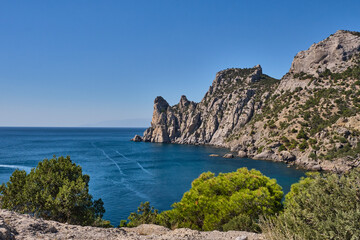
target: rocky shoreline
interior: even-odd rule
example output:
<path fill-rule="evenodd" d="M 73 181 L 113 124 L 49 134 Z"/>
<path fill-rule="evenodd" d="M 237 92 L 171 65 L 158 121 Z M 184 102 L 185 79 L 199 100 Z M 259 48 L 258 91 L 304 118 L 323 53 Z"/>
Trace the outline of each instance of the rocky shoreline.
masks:
<path fill-rule="evenodd" d="M 20 214 L 11 211 L 0 209 L 0 239 L 9 240 L 18 239 L 16 240 L 56 239 L 60 240 L 65 239 L 77 239 L 82 240 L 96 239 L 119 240 L 206 240 L 220 240 L 224 239 L 241 240 L 265 240 L 264 236 L 261 234 L 239 231 L 220 232 L 218 231 L 202 232 L 183 228 L 171 230 L 161 226 L 149 224 L 141 225 L 135 228 L 102 228 L 86 226 L 81 226 L 65 224 L 54 221 L 45 220 L 34 218 L 28 215 Z"/>

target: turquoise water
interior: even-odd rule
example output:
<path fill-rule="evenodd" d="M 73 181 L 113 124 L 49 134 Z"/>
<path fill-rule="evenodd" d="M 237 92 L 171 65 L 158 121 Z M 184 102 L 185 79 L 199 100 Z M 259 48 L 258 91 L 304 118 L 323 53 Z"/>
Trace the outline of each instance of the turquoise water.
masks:
<path fill-rule="evenodd" d="M 147 201 L 160 210 L 170 209 L 171 204 L 180 200 L 184 192 L 191 188 L 191 182 L 203 172 L 210 171 L 217 173 L 222 172 L 230 172 L 242 167 L 253 168 L 272 178 L 276 178 L 278 182 L 283 188 L 284 192 L 288 192 L 292 183 L 297 182 L 300 177 L 304 175 L 303 171 L 287 167 L 286 164 L 242 158 L 227 159 L 219 157 L 209 157 L 209 154 L 225 154 L 228 150 L 203 146 L 150 143 L 136 143 L 128 140 L 136 134 L 142 134 L 145 129 L 141 128 L 0 128 L 0 183 L 7 182 L 14 169 L 19 168 L 28 171 L 40 161 L 53 156 L 69 155 L 74 162 L 82 166 L 83 172 L 90 175 L 90 191 L 95 199 L 102 198 L 106 209 L 105 218 L 111 221 L 113 225 L 118 225 L 121 219 L 126 219 L 131 212 L 135 211 L 141 202 Z"/>

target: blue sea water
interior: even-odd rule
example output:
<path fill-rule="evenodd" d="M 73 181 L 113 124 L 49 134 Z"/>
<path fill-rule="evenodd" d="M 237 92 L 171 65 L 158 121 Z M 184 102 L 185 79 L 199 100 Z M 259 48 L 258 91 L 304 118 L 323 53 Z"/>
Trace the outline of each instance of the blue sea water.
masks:
<path fill-rule="evenodd" d="M 217 173 L 222 172 L 230 172 L 242 167 L 255 168 L 271 178 L 276 178 L 286 194 L 290 189 L 290 185 L 298 181 L 300 177 L 305 175 L 303 171 L 287 167 L 285 163 L 280 163 L 242 158 L 227 159 L 219 157 L 209 157 L 210 153 L 222 155 L 229 152 L 225 149 L 202 146 L 151 143 L 137 143 L 129 141 L 135 134 L 141 135 L 145 129 L 141 128 L 17 128 L 9 128 L 1 127 L 0 132 L 0 183 L 7 182 L 13 171 L 17 168 L 28 171 L 40 161 L 53 156 L 69 155 L 74 162 L 82 166 L 83 172 L 90 175 L 90 191 L 95 199 L 102 198 L 105 204 L 106 212 L 104 218 L 110 220 L 116 227 L 122 219 L 126 219 L 131 212 L 135 211 L 141 202 L 150 201 L 151 205 L 160 210 L 170 209 L 171 204 L 180 200 L 184 192 L 190 189 L 192 181 L 203 172 L 210 171 Z"/>

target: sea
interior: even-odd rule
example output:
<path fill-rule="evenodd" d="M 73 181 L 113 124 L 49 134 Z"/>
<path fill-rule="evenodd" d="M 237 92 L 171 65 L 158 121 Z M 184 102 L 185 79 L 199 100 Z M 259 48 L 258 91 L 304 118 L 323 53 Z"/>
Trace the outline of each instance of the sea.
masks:
<path fill-rule="evenodd" d="M 70 156 L 73 162 L 81 166 L 84 174 L 88 174 L 90 178 L 89 189 L 94 199 L 102 198 L 106 211 L 104 219 L 110 220 L 114 226 L 118 226 L 120 221 L 127 218 L 131 212 L 136 211 L 141 202 L 149 201 L 152 206 L 161 211 L 170 209 L 173 203 L 181 200 L 183 194 L 191 188 L 191 182 L 203 172 L 225 173 L 234 171 L 239 168 L 257 169 L 267 176 L 276 179 L 286 193 L 290 190 L 290 186 L 304 176 L 304 171 L 289 167 L 285 163 L 239 158 L 227 159 L 220 156 L 229 153 L 227 149 L 204 146 L 135 142 L 129 140 L 136 134 L 142 135 L 146 128 L 72 128 L 0 127 L 0 183 L 6 183 L 15 169 L 22 169 L 28 172 L 40 161 L 57 156 Z M 209 154 L 218 154 L 220 157 L 210 157 Z"/>

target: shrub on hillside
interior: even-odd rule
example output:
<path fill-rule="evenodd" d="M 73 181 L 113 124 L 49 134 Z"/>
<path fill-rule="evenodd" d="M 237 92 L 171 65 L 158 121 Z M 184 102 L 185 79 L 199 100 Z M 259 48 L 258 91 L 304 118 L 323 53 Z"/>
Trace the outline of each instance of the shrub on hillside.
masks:
<path fill-rule="evenodd" d="M 49 219 L 61 222 L 66 222 L 71 224 L 103 226 L 107 227 L 111 226 L 109 222 L 101 219 L 105 211 L 102 199 L 94 201 L 89 193 L 89 185 L 90 177 L 87 175 L 83 175 L 81 167 L 72 162 L 69 157 L 62 157 L 56 158 L 50 159 L 46 159 L 38 163 L 37 167 L 32 169 L 29 174 L 22 170 L 15 170 L 6 184 L 2 184 L 0 188 L 1 199 L 0 203 L 1 207 L 7 209 L 23 213 L 28 213 L 45 219 Z"/>
<path fill-rule="evenodd" d="M 286 196 L 284 211 L 278 217 L 267 219 L 262 225 L 262 230 L 270 240 L 274 239 L 278 240 L 287 239 L 312 239 L 316 240 L 329 239 L 350 239 L 358 239 L 360 235 L 360 170 L 358 169 L 341 176 L 334 174 L 327 174 L 323 175 L 317 174 L 311 174 L 306 178 L 302 178 L 299 183 L 292 185 L 291 190 Z"/>

